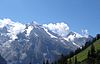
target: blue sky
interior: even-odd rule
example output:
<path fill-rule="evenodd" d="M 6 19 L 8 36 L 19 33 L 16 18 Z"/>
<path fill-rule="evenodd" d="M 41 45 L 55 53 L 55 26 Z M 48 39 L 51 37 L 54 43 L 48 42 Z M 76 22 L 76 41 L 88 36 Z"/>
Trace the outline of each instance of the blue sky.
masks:
<path fill-rule="evenodd" d="M 13 20 L 14 21 L 18 21 L 23 23 L 32 22 L 30 21 L 35 21 L 41 24 L 49 23 L 64 22 L 68 24 L 71 30 L 75 31 L 80 33 L 82 29 L 87 29 L 91 35 L 95 35 L 96 33 L 100 33 L 99 27 L 100 23 L 100 0 L 0 0 L 0 19 L 7 18 L 9 18 Z"/>

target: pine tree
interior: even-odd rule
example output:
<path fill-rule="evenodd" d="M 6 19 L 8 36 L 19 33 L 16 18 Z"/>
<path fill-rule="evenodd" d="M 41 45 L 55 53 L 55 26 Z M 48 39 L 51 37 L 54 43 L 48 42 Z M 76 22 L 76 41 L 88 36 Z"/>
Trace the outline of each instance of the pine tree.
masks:
<path fill-rule="evenodd" d="M 95 52 L 96 54 L 95 47 L 92 43 L 91 49 L 90 53 L 91 51 L 91 56 L 94 57 L 95 57 Z"/>
<path fill-rule="evenodd" d="M 66 60 L 64 64 L 68 64 L 68 59 L 66 57 Z"/>
<path fill-rule="evenodd" d="M 77 61 L 77 56 L 75 56 L 75 64 L 79 63 Z"/>
<path fill-rule="evenodd" d="M 75 54 L 72 50 L 69 55 L 70 57 L 70 58 L 74 56 L 74 54 Z"/>
<path fill-rule="evenodd" d="M 89 49 L 87 58 L 89 59 L 90 55 L 90 51 Z"/>
<path fill-rule="evenodd" d="M 69 62 L 69 64 L 72 64 L 72 61 L 70 57 Z"/>
<path fill-rule="evenodd" d="M 97 57 L 96 61 L 97 59 L 96 63 L 99 64 L 100 64 L 100 50 L 97 50 Z"/>
<path fill-rule="evenodd" d="M 96 53 L 94 45 L 92 43 L 90 51 L 90 55 L 88 59 L 88 64 L 95 64 Z"/>
<path fill-rule="evenodd" d="M 54 64 L 60 64 L 58 63 L 57 63 L 55 60 Z"/>
<path fill-rule="evenodd" d="M 46 64 L 49 64 L 49 61 L 47 59 Z"/>
<path fill-rule="evenodd" d="M 43 64 L 45 64 L 45 61 L 43 61 Z"/>
<path fill-rule="evenodd" d="M 31 64 L 31 63 L 32 62 L 28 63 Z"/>
<path fill-rule="evenodd" d="M 100 34 L 97 34 L 96 36 L 96 40 L 100 39 Z"/>
<path fill-rule="evenodd" d="M 50 63 L 53 64 L 53 63 L 54 62 Z"/>

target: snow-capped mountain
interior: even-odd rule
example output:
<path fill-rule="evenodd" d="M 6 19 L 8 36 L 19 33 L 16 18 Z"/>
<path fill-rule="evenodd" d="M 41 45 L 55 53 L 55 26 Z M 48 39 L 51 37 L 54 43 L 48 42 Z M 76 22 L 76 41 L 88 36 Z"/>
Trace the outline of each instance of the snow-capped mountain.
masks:
<path fill-rule="evenodd" d="M 37 23 L 25 24 L 20 23 L 18 22 L 14 22 L 9 19 L 2 19 L 4 20 L 0 20 L 0 53 L 2 57 L 6 60 L 8 64 L 29 64 L 31 62 L 33 64 L 42 64 L 43 61 L 48 60 L 52 62 L 56 60 L 58 59 L 56 58 L 59 58 L 61 54 L 69 54 L 71 50 L 72 51 L 73 51 L 79 47 L 81 48 L 81 46 L 85 44 L 86 41 L 93 40 L 91 39 L 93 38 L 88 35 L 83 36 L 78 33 L 70 31 L 68 25 L 64 23 L 58 23 L 53 26 L 53 24 L 50 24 L 50 26 L 46 24 L 42 25 L 38 25 Z"/>

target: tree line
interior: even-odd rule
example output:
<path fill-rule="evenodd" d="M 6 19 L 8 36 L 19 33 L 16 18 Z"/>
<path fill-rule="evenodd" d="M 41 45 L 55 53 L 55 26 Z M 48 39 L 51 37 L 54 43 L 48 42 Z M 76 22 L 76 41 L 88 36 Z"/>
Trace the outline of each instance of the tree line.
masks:
<path fill-rule="evenodd" d="M 91 47 L 89 51 L 88 49 L 87 60 L 86 58 L 84 63 L 87 64 L 100 64 L 100 50 L 96 50 L 98 51 L 96 53 L 95 46 L 93 44 L 96 40 L 100 39 L 100 34 L 97 34 L 95 38 L 92 39 L 94 40 L 86 42 L 84 46 L 83 45 L 81 49 L 79 48 L 78 48 L 73 52 L 74 51 L 70 52 L 70 54 L 65 56 L 62 54 L 60 59 L 54 62 L 49 62 L 48 60 L 44 61 L 43 60 L 43 64 L 81 64 L 81 62 L 78 62 L 77 59 L 77 55 L 75 55 L 81 52 L 91 45 Z M 71 58 L 74 57 L 74 59 Z"/>

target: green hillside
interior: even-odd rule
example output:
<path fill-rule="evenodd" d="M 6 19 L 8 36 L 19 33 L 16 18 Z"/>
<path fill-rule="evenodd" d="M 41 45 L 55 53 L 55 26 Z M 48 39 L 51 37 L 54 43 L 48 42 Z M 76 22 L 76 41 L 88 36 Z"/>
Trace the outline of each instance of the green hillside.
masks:
<path fill-rule="evenodd" d="M 88 50 L 90 50 L 91 44 L 90 46 L 81 52 L 76 55 L 77 56 L 77 60 L 78 62 L 82 62 L 83 60 L 87 59 Z M 100 39 L 98 40 L 97 40 L 93 43 L 95 47 L 96 51 L 99 50 L 100 50 Z M 74 57 L 70 58 L 73 59 L 74 59 Z"/>
<path fill-rule="evenodd" d="M 84 45 L 82 49 L 78 49 L 74 52 L 72 52 L 68 55 L 67 56 L 61 55 L 61 57 L 58 61 L 54 62 L 54 64 L 100 64 L 100 35 L 99 38 L 97 37 L 91 42 L 87 42 L 85 45 L 85 47 Z M 52 63 L 52 64 L 53 64 L 53 63 Z"/>

